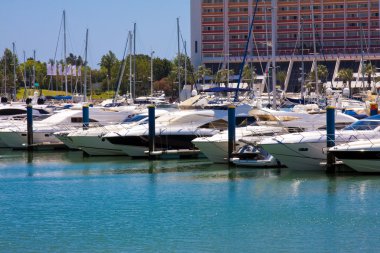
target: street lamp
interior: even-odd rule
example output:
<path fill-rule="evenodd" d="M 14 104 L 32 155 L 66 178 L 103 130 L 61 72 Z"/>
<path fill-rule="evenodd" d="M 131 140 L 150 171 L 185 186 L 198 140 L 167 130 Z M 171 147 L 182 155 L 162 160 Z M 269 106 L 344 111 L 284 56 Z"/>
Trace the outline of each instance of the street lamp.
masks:
<path fill-rule="evenodd" d="M 151 78 L 151 95 L 153 98 L 153 54 L 156 52 L 152 51 L 151 54 L 151 76 L 150 74 Z"/>

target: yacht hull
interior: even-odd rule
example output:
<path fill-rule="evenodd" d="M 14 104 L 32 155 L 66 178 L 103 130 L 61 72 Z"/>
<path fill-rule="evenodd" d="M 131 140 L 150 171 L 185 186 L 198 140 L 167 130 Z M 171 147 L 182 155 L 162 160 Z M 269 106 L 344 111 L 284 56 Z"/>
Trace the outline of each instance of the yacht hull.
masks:
<path fill-rule="evenodd" d="M 214 163 L 227 163 L 228 147 L 228 142 L 226 141 L 208 141 L 208 138 L 200 137 L 202 138 L 197 138 L 197 141 L 193 141 L 194 145 L 211 161 Z"/>
<path fill-rule="evenodd" d="M 70 137 L 72 141 L 76 147 L 82 150 L 87 154 L 91 156 L 112 156 L 125 155 L 125 153 L 120 149 L 119 145 L 115 145 L 106 140 L 105 138 L 96 136 L 74 136 Z"/>
<path fill-rule="evenodd" d="M 324 170 L 325 168 L 320 165 L 322 161 L 326 160 L 326 153 L 322 151 L 326 146 L 326 144 L 321 142 L 313 143 L 297 143 L 285 144 L 278 142 L 280 143 L 268 144 L 260 144 L 261 147 L 273 156 L 289 169 L 292 170 Z"/>
<path fill-rule="evenodd" d="M 8 147 L 16 149 L 23 149 L 27 148 L 27 133 L 25 132 L 1 132 L 0 135 L 0 143 L 3 143 Z M 50 145 L 53 147 L 63 146 L 63 143 L 51 133 L 49 132 L 34 132 L 33 135 L 33 145 L 44 146 L 46 147 Z"/>
<path fill-rule="evenodd" d="M 379 168 L 380 160 L 380 151 L 369 151 L 358 150 L 354 151 L 331 151 L 336 157 L 343 161 L 344 165 L 345 164 L 354 170 L 359 172 L 374 173 L 379 173 L 380 171 L 380 166 Z"/>

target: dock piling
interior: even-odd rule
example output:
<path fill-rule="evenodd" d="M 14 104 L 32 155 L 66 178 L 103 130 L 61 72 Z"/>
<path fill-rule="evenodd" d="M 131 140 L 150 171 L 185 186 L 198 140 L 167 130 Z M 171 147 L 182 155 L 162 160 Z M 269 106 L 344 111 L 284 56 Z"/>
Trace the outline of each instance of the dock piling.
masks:
<path fill-rule="evenodd" d="M 235 137 L 236 133 L 235 126 L 236 126 L 235 111 L 236 110 L 235 106 L 229 106 L 228 109 L 228 163 L 231 164 L 232 153 L 234 152 L 235 146 Z"/>
<path fill-rule="evenodd" d="M 83 105 L 82 110 L 82 118 L 83 126 L 83 130 L 87 130 L 89 127 L 89 106 L 87 105 Z"/>
<path fill-rule="evenodd" d="M 327 129 L 326 127 L 327 132 L 327 136 L 326 140 L 328 149 L 334 146 L 335 146 L 335 107 L 331 106 L 327 106 L 329 107 L 326 107 L 326 121 Z M 335 156 L 331 153 L 328 150 L 327 153 L 326 173 L 335 173 Z"/>
<path fill-rule="evenodd" d="M 32 105 L 29 104 L 27 107 L 27 147 L 28 151 L 33 151 L 33 110 Z"/>
<path fill-rule="evenodd" d="M 148 111 L 149 129 L 149 159 L 153 159 L 153 154 L 155 147 L 155 106 L 153 105 L 149 105 L 148 107 Z"/>

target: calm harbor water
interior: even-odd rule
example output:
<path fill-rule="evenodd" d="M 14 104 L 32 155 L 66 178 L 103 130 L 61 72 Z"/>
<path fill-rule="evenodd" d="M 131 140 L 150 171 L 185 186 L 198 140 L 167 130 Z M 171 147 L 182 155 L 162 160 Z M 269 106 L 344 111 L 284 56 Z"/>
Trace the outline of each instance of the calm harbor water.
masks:
<path fill-rule="evenodd" d="M 39 152 L 30 157 L 24 152 L 10 152 L 2 150 L 0 157 L 0 252 L 360 252 L 376 252 L 380 246 L 380 176 L 374 175 L 347 174 L 331 177 L 321 173 L 305 173 L 274 169 L 229 169 L 225 166 L 211 164 L 206 160 L 182 160 L 158 161 L 130 160 L 124 157 L 88 158 L 77 152 Z"/>

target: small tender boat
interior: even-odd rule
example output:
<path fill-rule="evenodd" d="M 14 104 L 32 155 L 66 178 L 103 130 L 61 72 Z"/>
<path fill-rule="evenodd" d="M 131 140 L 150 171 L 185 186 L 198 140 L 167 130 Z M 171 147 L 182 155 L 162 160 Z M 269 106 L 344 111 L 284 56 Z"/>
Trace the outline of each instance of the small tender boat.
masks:
<path fill-rule="evenodd" d="M 281 166 L 277 159 L 261 148 L 252 144 L 247 144 L 243 146 L 242 146 L 235 155 L 235 157 L 231 158 L 231 162 L 235 164 L 235 165 L 249 167 L 261 168 L 270 167 L 277 167 Z"/>

